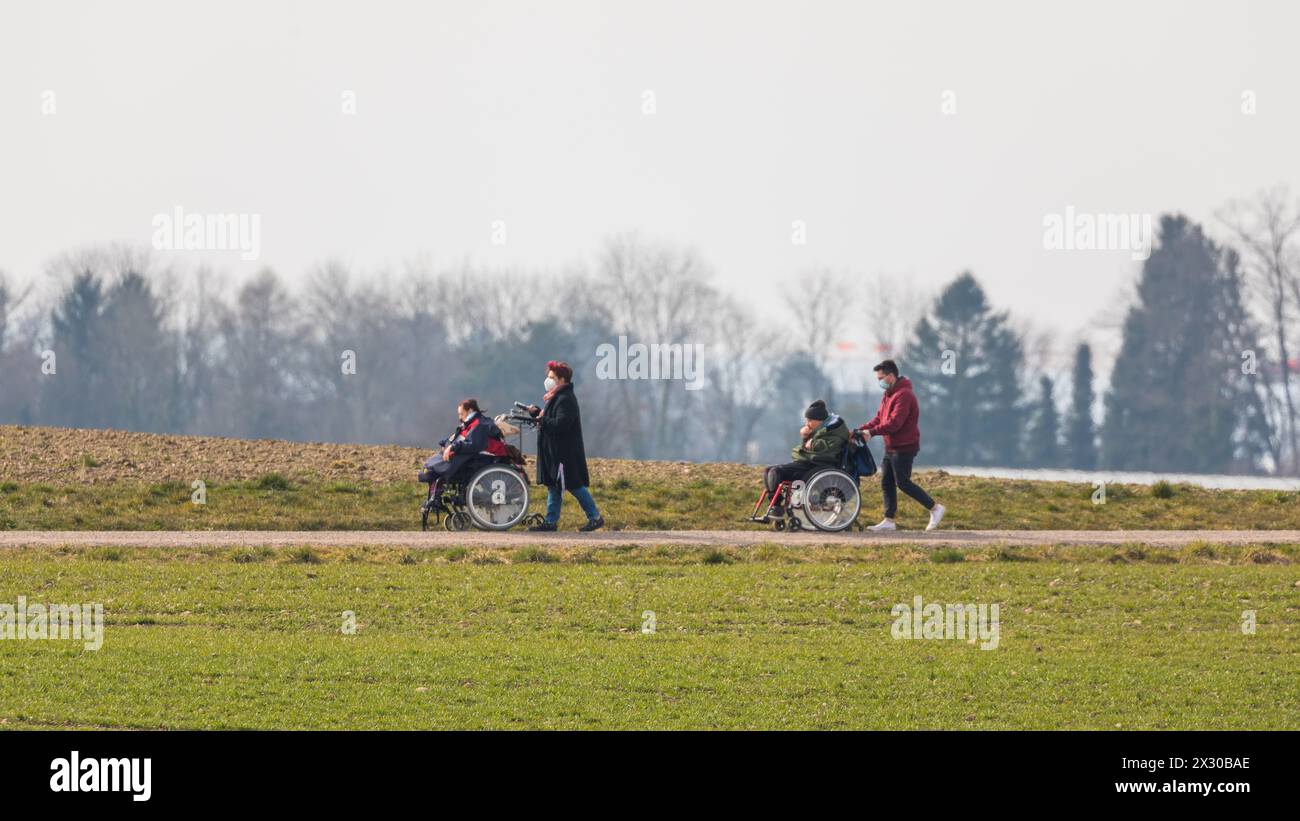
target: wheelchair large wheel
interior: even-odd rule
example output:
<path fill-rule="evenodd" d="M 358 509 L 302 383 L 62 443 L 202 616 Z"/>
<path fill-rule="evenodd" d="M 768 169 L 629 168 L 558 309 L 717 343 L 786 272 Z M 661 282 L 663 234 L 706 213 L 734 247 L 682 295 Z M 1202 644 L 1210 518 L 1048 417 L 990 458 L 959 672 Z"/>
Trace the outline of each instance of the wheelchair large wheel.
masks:
<path fill-rule="evenodd" d="M 819 530 L 833 532 L 845 531 L 855 522 L 859 514 L 861 501 L 857 482 L 845 472 L 835 469 L 827 469 L 815 473 L 806 480 L 802 496 L 802 513 L 804 518 Z"/>
<path fill-rule="evenodd" d="M 465 493 L 466 509 L 474 525 L 480 529 L 502 531 L 517 525 L 527 514 L 529 499 L 528 485 L 519 472 L 505 465 L 494 465 L 485 468 L 476 473 L 467 484 Z"/>

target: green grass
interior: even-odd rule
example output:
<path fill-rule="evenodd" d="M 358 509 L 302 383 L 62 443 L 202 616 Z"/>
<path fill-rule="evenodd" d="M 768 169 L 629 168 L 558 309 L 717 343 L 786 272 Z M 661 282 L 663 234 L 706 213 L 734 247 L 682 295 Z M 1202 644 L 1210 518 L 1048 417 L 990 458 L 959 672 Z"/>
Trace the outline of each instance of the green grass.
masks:
<path fill-rule="evenodd" d="M 252 488 L 258 490 L 286 491 L 292 488 L 290 481 L 281 474 L 272 472 L 263 475 L 250 484 Z M 336 485 L 331 485 L 331 491 Z"/>
<path fill-rule="evenodd" d="M 790 547 L 772 544 L 753 548 L 625 547 L 605 550 L 329 548 L 304 550 L 206 549 L 14 549 L 0 556 L 0 602 L 104 603 L 107 625 L 102 649 L 90 652 L 74 641 L 0 641 L 0 727 L 224 728 L 1293 728 L 1300 725 L 1300 587 L 1300 547 L 1126 548 L 992 548 L 969 551 L 961 563 L 945 563 L 924 547 Z M 963 642 L 894 640 L 890 608 L 917 595 L 930 602 L 999 604 L 1001 644 L 987 651 Z M 1257 634 L 1242 635 L 1244 610 L 1257 613 Z M 344 610 L 356 613 L 357 633 L 342 633 Z M 656 633 L 641 633 L 646 610 L 655 612 Z"/>
<path fill-rule="evenodd" d="M 292 480 L 271 472 L 254 480 L 206 484 L 206 505 L 193 504 L 190 483 L 177 481 L 150 484 L 126 481 L 60 484 L 6 482 L 0 485 L 0 529 L 143 529 L 399 530 L 417 528 L 424 487 L 414 482 L 378 483 L 305 478 Z M 954 529 L 1300 529 L 1300 493 L 1285 491 L 1213 491 L 1185 485 L 1158 484 L 1153 487 L 1107 485 L 1105 504 L 1094 504 L 1092 485 L 960 477 L 939 473 L 922 473 L 918 480 L 950 510 L 943 526 Z M 612 530 L 761 528 L 745 522 L 757 496 L 759 472 L 740 469 L 727 478 L 677 479 L 647 469 L 645 478 L 618 477 L 593 482 L 593 492 Z M 880 508 L 878 480 L 863 480 L 863 521 L 876 521 Z M 903 498 L 898 522 L 906 529 L 925 526 L 925 511 Z M 575 502 L 567 499 L 562 528 L 576 528 L 583 520 Z M 546 489 L 533 486 L 533 512 L 543 510 Z"/>

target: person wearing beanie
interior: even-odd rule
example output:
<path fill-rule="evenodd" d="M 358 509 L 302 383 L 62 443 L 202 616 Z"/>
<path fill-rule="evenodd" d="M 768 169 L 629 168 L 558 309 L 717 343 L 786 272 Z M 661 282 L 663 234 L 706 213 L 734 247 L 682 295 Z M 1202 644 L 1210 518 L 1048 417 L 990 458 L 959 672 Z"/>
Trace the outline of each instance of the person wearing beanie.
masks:
<path fill-rule="evenodd" d="M 773 494 L 782 482 L 802 479 L 818 467 L 839 467 L 843 453 L 849 442 L 850 430 L 842 418 L 829 412 L 824 400 L 818 398 L 808 406 L 804 413 L 804 424 L 799 433 L 800 444 L 792 448 L 792 462 L 768 467 L 764 475 L 765 487 Z M 784 517 L 785 510 L 778 503 L 773 505 L 765 519 L 769 521 Z"/>

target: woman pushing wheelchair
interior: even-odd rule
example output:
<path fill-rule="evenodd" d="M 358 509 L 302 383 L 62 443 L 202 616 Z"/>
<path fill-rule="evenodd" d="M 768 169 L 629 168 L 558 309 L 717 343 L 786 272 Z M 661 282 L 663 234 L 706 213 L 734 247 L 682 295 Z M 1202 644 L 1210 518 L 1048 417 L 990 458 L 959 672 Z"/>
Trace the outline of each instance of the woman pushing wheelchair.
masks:
<path fill-rule="evenodd" d="M 475 399 L 465 399 L 456 407 L 459 424 L 453 434 L 439 442 L 441 450 L 427 461 L 418 478 L 430 487 L 422 509 L 422 527 L 427 530 L 431 514 L 436 526 L 445 513 L 445 527 L 450 530 L 464 530 L 471 526 L 491 530 L 504 530 L 522 522 L 529 522 L 531 531 L 556 531 L 561 509 L 563 493 L 567 489 L 578 501 L 589 520 L 580 530 L 590 532 L 606 525 L 591 495 L 578 403 L 572 387 L 572 368 L 562 361 L 547 362 L 544 406 L 515 404 L 516 411 L 493 420 L 483 413 Z M 538 429 L 538 482 L 549 489 L 545 516 L 527 513 L 530 495 L 523 453 L 505 441 L 504 432 L 517 433 L 513 423 Z"/>
<path fill-rule="evenodd" d="M 557 530 L 565 490 L 569 491 L 579 503 L 588 520 L 579 530 L 583 532 L 593 531 L 606 525 L 588 488 L 589 480 L 578 402 L 572 384 L 573 370 L 567 363 L 553 360 L 547 363 L 544 406 L 531 405 L 526 410 L 538 423 L 538 458 L 537 481 L 548 488 L 547 506 L 544 520 L 530 527 L 530 531 L 548 532 Z"/>

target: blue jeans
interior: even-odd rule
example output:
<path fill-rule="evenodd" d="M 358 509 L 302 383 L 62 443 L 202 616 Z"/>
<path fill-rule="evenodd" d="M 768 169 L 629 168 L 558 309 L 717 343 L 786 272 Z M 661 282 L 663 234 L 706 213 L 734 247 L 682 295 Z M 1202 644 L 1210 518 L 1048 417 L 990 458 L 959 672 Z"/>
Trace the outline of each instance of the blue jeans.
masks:
<path fill-rule="evenodd" d="M 589 520 L 593 521 L 601 517 L 588 487 L 584 486 L 576 488 L 568 488 L 569 492 L 575 497 Z M 563 492 L 559 487 L 549 485 L 545 520 L 551 524 L 555 524 L 559 521 L 562 506 Z"/>

